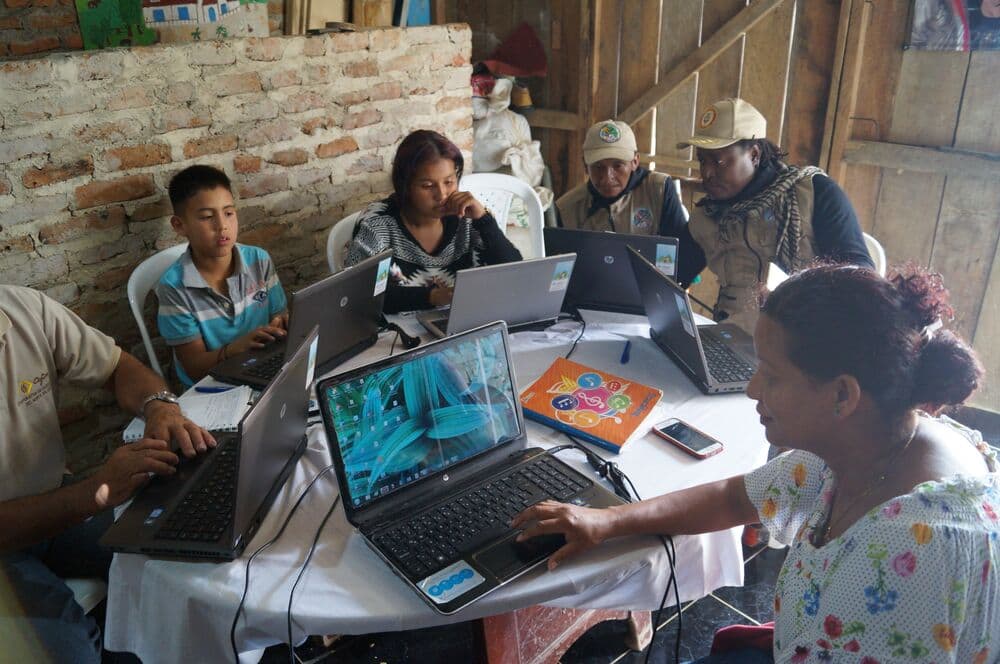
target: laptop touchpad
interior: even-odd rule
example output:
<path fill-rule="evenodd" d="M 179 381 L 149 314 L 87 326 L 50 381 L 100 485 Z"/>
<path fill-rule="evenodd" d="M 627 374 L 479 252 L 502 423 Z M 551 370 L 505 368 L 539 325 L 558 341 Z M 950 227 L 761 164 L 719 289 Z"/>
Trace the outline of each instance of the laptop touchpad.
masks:
<path fill-rule="evenodd" d="M 517 531 L 489 548 L 474 555 L 473 559 L 483 568 L 496 576 L 501 582 L 505 581 L 539 561 L 545 559 L 565 544 L 565 539 L 561 534 L 543 535 L 520 542 L 515 542 Z"/>

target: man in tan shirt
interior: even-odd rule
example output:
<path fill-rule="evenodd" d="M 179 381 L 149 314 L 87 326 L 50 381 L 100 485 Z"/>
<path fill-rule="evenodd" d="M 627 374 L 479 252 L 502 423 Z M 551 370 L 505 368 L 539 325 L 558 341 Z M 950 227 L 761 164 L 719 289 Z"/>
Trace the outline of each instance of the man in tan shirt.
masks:
<path fill-rule="evenodd" d="M 111 509 L 125 501 L 154 474 L 172 474 L 179 459 L 167 441 L 176 441 L 181 453 L 191 457 L 216 445 L 210 434 L 186 419 L 161 378 L 115 344 L 114 340 L 88 325 L 66 308 L 35 290 L 0 284 L 0 429 L 0 640 L 16 660 L 21 653 L 38 659 L 40 648 L 54 661 L 100 662 L 100 632 L 93 620 L 86 616 L 59 575 L 106 576 L 111 554 L 97 549 L 96 540 L 111 521 Z M 58 421 L 57 400 L 60 380 L 86 388 L 104 387 L 114 393 L 121 408 L 146 419 L 145 439 L 118 448 L 93 475 L 76 483 L 64 483 L 65 454 Z"/>

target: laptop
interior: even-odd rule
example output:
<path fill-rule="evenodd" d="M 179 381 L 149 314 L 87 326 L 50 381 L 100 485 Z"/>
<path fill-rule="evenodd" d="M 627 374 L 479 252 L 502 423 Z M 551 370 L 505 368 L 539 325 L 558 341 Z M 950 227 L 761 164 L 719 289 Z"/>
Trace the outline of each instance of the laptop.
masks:
<path fill-rule="evenodd" d="M 115 551 L 160 556 L 203 559 L 231 560 L 239 556 L 250 541 L 306 447 L 307 411 L 317 349 L 318 328 L 314 328 L 244 417 L 235 433 L 216 433 L 217 447 L 192 459 L 182 458 L 174 475 L 155 477 L 140 491 L 114 524 L 101 537 L 100 544 Z"/>
<path fill-rule="evenodd" d="M 382 307 L 387 284 L 392 251 L 385 251 L 292 293 L 287 337 L 260 349 L 254 349 L 228 358 L 211 369 L 209 374 L 220 381 L 233 384 L 245 384 L 260 390 L 267 385 L 283 364 L 287 351 L 296 348 L 314 326 L 319 326 L 321 333 L 317 356 L 318 370 L 321 375 L 358 354 L 377 342 L 382 319 Z"/>
<path fill-rule="evenodd" d="M 565 542 L 561 535 L 544 536 L 517 543 L 509 523 L 513 515 L 546 498 L 602 508 L 623 503 L 619 498 L 539 448 L 526 448 L 525 429 L 504 322 L 495 322 L 318 382 L 317 394 L 348 521 L 357 528 L 370 548 L 409 586 L 438 613 L 451 614 L 542 563 Z"/>
<path fill-rule="evenodd" d="M 439 338 L 471 329 L 492 321 L 501 320 L 506 322 L 509 330 L 546 327 L 557 322 L 576 261 L 575 254 L 570 253 L 516 262 L 460 270 L 456 273 L 454 293 L 450 308 L 425 311 L 417 315 L 418 321 L 433 335 Z"/>
<path fill-rule="evenodd" d="M 631 247 L 655 264 L 668 276 L 676 277 L 678 254 L 678 242 L 677 238 L 555 228 L 544 228 L 545 251 L 552 254 L 572 252 L 577 254 L 576 266 L 566 294 L 564 310 L 588 309 L 642 315 L 645 311 L 627 258 L 626 247 Z"/>
<path fill-rule="evenodd" d="M 629 257 L 650 324 L 650 337 L 696 384 L 706 394 L 744 392 L 757 364 L 752 337 L 739 327 L 724 323 L 697 326 L 687 292 L 637 252 L 630 248 Z"/>

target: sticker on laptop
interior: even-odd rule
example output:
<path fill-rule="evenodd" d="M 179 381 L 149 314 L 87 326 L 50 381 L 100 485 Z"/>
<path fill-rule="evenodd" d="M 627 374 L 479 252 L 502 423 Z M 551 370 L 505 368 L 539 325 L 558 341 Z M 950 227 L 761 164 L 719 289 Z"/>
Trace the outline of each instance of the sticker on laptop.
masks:
<path fill-rule="evenodd" d="M 378 268 L 375 281 L 373 296 L 377 296 L 386 290 L 388 283 L 388 279 L 390 271 L 391 257 L 388 257 L 380 261 Z"/>
<path fill-rule="evenodd" d="M 574 261 L 560 261 L 555 266 L 553 275 L 550 283 L 549 292 L 553 292 L 566 290 L 572 272 Z"/>
<path fill-rule="evenodd" d="M 426 578 L 417 584 L 418 588 L 436 604 L 444 604 L 485 582 L 484 578 L 464 561 L 460 561 Z"/>
<path fill-rule="evenodd" d="M 656 254 L 655 267 L 663 274 L 670 277 L 674 276 L 676 272 L 676 265 L 677 245 L 665 243 L 657 243 L 656 248 Z"/>
<path fill-rule="evenodd" d="M 690 336 L 694 337 L 696 333 L 691 320 L 691 313 L 684 298 L 682 296 L 675 293 L 674 295 L 677 306 L 684 329 Z"/>
<path fill-rule="evenodd" d="M 315 371 L 318 346 L 318 336 L 313 339 L 309 349 L 307 372 L 306 377 L 306 388 L 307 390 L 312 386 Z"/>

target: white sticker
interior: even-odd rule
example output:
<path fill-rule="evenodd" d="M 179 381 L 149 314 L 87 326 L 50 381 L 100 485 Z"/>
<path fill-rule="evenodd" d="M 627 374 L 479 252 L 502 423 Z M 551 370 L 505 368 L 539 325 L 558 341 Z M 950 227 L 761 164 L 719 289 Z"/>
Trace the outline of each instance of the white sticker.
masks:
<path fill-rule="evenodd" d="M 676 262 L 677 246 L 672 244 L 658 243 L 656 246 L 656 258 L 655 265 L 658 270 L 666 276 L 673 277 L 676 272 Z"/>
<path fill-rule="evenodd" d="M 376 276 L 373 296 L 377 296 L 386 290 L 389 276 L 391 261 L 391 256 L 380 261 Z"/>
<path fill-rule="evenodd" d="M 566 290 L 574 264 L 573 261 L 561 261 L 556 264 L 548 292 L 553 292 Z"/>
<path fill-rule="evenodd" d="M 691 313 L 684 298 L 682 296 L 675 293 L 674 296 L 677 307 L 684 329 L 690 336 L 695 337 L 695 329 L 692 322 Z"/>
<path fill-rule="evenodd" d="M 460 561 L 417 583 L 418 587 L 434 602 L 438 604 L 443 604 L 465 593 L 483 583 L 485 579 L 464 561 Z"/>
<path fill-rule="evenodd" d="M 311 344 L 309 349 L 308 364 L 306 378 L 306 389 L 308 390 L 311 386 L 313 382 L 316 364 L 316 360 L 318 347 L 318 334 Z"/>

